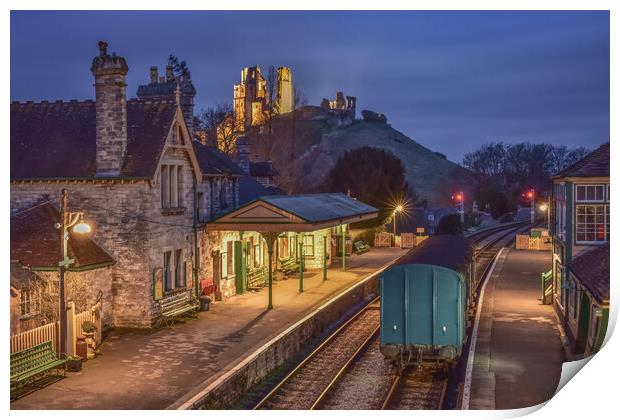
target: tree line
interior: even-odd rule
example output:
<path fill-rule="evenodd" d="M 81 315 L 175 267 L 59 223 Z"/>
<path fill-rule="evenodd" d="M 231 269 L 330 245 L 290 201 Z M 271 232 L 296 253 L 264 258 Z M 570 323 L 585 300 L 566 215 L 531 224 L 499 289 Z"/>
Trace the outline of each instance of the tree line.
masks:
<path fill-rule="evenodd" d="M 484 145 L 472 152 L 465 154 L 462 165 L 473 172 L 475 181 L 473 197 L 482 209 L 488 206 L 493 216 L 498 217 L 505 213 L 514 211 L 522 200 L 521 195 L 525 189 L 534 188 L 538 193 L 539 197 L 549 191 L 551 186 L 550 177 L 583 158 L 591 151 L 584 147 L 578 147 L 570 148 L 564 145 L 555 145 L 544 143 L 531 144 L 526 142 L 511 144 L 500 142 L 493 142 Z"/>

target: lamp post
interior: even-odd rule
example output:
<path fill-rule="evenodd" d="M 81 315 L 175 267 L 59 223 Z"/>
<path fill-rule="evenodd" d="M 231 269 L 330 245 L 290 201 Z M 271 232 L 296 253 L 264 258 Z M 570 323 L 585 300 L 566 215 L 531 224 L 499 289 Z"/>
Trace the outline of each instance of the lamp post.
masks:
<path fill-rule="evenodd" d="M 403 206 L 400 204 L 399 204 L 394 208 L 393 213 L 393 231 L 395 238 L 397 233 L 396 226 L 397 221 L 396 220 L 397 214 L 403 211 Z"/>
<path fill-rule="evenodd" d="M 535 219 L 535 193 L 534 189 L 530 189 L 526 194 L 527 199 L 530 200 L 530 213 L 531 223 L 533 226 Z"/>
<path fill-rule="evenodd" d="M 59 315 L 60 333 L 60 343 L 59 347 L 60 353 L 66 353 L 66 340 L 67 328 L 66 311 L 65 288 L 65 273 L 68 269 L 70 265 L 74 263 L 74 259 L 68 258 L 67 252 L 69 235 L 67 230 L 72 227 L 75 233 L 84 234 L 91 232 L 90 226 L 83 221 L 83 212 L 70 212 L 67 210 L 68 200 L 67 189 L 62 190 L 61 206 L 60 223 L 56 223 L 55 227 L 60 230 L 60 252 L 61 260 L 59 263 L 59 273 L 60 277 L 59 284 L 59 295 L 60 311 Z"/>
<path fill-rule="evenodd" d="M 551 228 L 550 227 L 550 213 L 548 204 L 541 204 L 539 207 L 540 211 L 544 213 L 545 212 L 546 212 L 547 222 L 547 229 Z"/>
<path fill-rule="evenodd" d="M 453 195 L 453 199 L 457 202 L 458 207 L 458 211 L 460 218 L 461 224 L 465 223 L 464 222 L 464 193 L 461 191 Z"/>

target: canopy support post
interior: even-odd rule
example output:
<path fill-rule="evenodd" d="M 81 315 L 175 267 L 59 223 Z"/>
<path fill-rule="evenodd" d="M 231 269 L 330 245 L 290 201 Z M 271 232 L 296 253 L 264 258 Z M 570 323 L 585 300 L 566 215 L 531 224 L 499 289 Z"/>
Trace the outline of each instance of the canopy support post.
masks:
<path fill-rule="evenodd" d="M 301 240 L 299 244 L 299 253 L 300 257 L 299 268 L 299 293 L 303 293 L 303 281 L 304 261 L 303 248 L 304 236 L 302 232 L 301 236 Z"/>
<path fill-rule="evenodd" d="M 273 298 L 272 300 L 273 292 L 273 262 L 272 260 L 274 248 L 274 243 L 278 236 L 278 232 L 260 232 L 261 235 L 267 243 L 268 257 L 268 310 L 273 309 Z"/>
<path fill-rule="evenodd" d="M 342 271 L 346 271 L 346 225 L 341 225 L 342 231 Z"/>
<path fill-rule="evenodd" d="M 327 280 L 327 237 L 323 235 L 323 281 Z"/>

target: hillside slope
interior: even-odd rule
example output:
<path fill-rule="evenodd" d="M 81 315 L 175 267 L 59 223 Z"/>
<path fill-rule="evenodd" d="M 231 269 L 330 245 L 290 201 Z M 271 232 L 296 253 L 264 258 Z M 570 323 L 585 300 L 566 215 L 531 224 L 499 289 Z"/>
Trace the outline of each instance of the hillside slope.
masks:
<path fill-rule="evenodd" d="M 404 135 L 387 124 L 355 120 L 352 125 L 344 127 L 334 127 L 325 122 L 312 119 L 295 118 L 295 129 L 291 128 L 291 117 L 274 122 L 274 137 L 269 156 L 265 157 L 273 161 L 276 168 L 287 178 L 293 172 L 295 178 L 284 187 L 290 192 L 301 193 L 318 191 L 326 176 L 337 160 L 348 150 L 366 146 L 371 146 L 387 150 L 401 159 L 405 168 L 407 181 L 421 199 L 426 199 L 430 207 L 450 205 L 452 193 L 457 190 L 469 191 L 471 172 L 448 160 Z M 296 142 L 291 140 L 294 131 Z"/>

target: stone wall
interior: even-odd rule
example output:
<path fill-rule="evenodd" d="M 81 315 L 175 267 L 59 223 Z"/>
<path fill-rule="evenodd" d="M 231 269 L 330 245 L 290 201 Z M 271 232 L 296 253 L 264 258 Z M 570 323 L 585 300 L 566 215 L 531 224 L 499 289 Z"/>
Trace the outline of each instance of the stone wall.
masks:
<path fill-rule="evenodd" d="M 158 307 L 153 299 L 153 269 L 163 266 L 163 252 L 183 248 L 184 260 L 191 260 L 193 255 L 192 241 L 193 207 L 192 175 L 189 160 L 183 151 L 168 149 L 163 158 L 162 164 L 183 165 L 182 178 L 182 201 L 186 209 L 182 214 L 168 215 L 162 214 L 159 178 L 159 169 L 154 181 L 62 182 L 44 182 L 22 183 L 15 182 L 11 184 L 11 208 L 25 208 L 47 195 L 58 207 L 62 189 L 67 188 L 69 196 L 69 210 L 85 211 L 85 220 L 93 227 L 92 238 L 115 258 L 116 264 L 111 270 L 111 291 L 109 301 L 103 304 L 111 309 L 111 325 L 126 327 L 149 327 L 158 315 Z"/>

